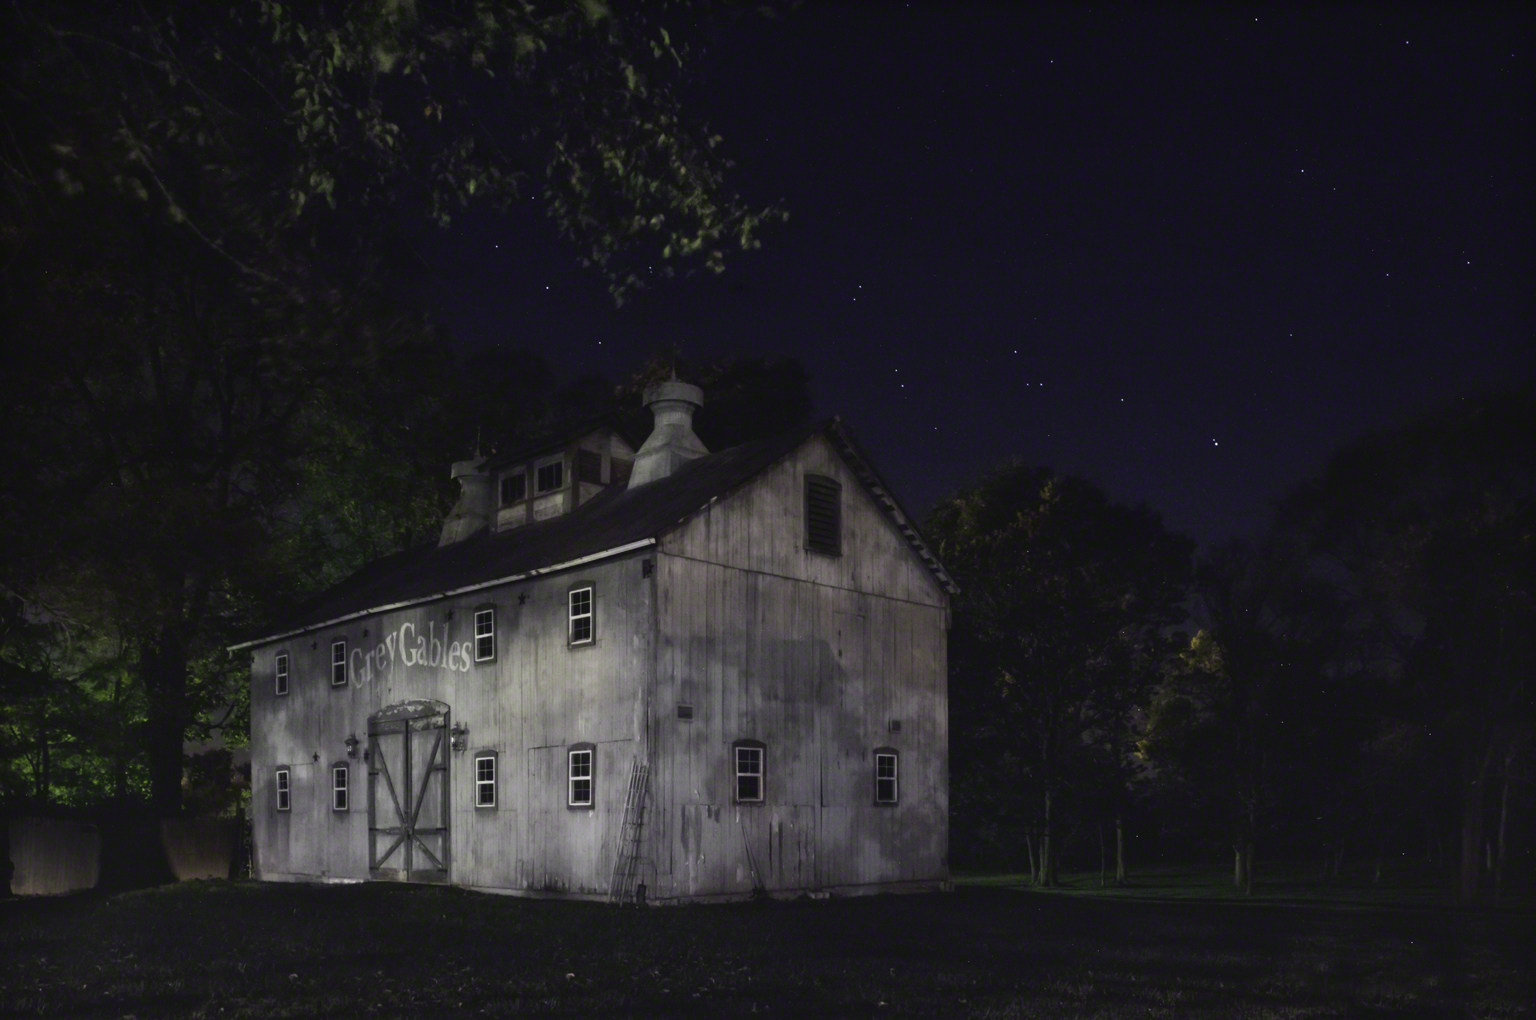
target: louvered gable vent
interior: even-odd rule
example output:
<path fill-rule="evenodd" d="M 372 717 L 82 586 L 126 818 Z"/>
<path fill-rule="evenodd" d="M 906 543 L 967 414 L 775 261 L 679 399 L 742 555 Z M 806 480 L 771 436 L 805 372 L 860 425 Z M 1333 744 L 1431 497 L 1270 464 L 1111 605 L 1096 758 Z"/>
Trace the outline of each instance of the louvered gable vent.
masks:
<path fill-rule="evenodd" d="M 805 488 L 806 547 L 811 551 L 836 556 L 841 554 L 841 487 L 835 479 L 817 475 L 805 475 Z"/>

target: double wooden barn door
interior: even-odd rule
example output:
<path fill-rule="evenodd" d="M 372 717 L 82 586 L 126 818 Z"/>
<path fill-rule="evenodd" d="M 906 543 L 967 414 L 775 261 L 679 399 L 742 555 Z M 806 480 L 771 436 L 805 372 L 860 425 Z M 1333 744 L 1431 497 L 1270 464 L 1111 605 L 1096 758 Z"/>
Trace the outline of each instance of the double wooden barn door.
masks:
<path fill-rule="evenodd" d="M 449 739 L 447 706 L 437 702 L 410 702 L 381 711 L 369 719 L 368 787 L 369 867 L 373 879 L 422 882 L 447 882 L 449 864 Z"/>

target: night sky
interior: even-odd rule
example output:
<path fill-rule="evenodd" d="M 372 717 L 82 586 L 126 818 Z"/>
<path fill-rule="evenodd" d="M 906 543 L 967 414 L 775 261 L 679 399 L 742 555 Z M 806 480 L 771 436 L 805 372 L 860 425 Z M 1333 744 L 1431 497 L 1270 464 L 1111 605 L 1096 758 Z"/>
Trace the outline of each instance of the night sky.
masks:
<path fill-rule="evenodd" d="M 782 200 L 792 218 L 723 275 L 666 284 L 621 309 L 539 219 L 480 217 L 436 238 L 428 252 L 433 310 L 465 352 L 498 343 L 541 351 L 565 378 L 596 370 L 619 380 L 650 352 L 678 343 L 689 358 L 793 355 L 811 371 L 818 412 L 843 415 L 914 514 L 1012 455 L 1091 478 L 1117 499 L 1155 506 L 1171 525 L 1207 543 L 1260 530 L 1271 502 L 1362 431 L 1532 373 L 1531 19 L 1513 7 L 1450 11 L 1233 9 L 1057 12 L 915 4 L 804 9 L 778 24 L 754 18 L 704 34 L 684 85 L 687 108 L 725 136 L 740 190 L 754 205 Z"/>

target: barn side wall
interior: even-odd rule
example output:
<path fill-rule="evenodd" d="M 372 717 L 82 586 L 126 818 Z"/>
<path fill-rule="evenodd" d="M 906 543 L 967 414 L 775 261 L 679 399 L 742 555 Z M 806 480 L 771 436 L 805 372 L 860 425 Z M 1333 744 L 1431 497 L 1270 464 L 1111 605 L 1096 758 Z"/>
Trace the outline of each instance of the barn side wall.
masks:
<path fill-rule="evenodd" d="M 647 820 L 649 894 L 658 900 L 750 895 L 754 891 L 859 891 L 931 887 L 947 880 L 948 805 L 946 595 L 828 444 L 817 437 L 788 459 L 662 539 L 658 555 L 656 676 L 651 723 L 652 800 Z M 836 478 L 842 485 L 842 556 L 828 557 L 804 549 L 803 480 L 807 472 Z M 732 744 L 757 739 L 765 745 L 767 782 L 763 804 L 735 804 Z M 884 747 L 899 753 L 899 802 L 893 806 L 874 803 L 874 752 Z M 691 707 L 692 719 L 679 718 L 678 705 Z"/>
<path fill-rule="evenodd" d="M 448 704 L 451 723 L 468 726 L 466 750 L 450 753 L 450 880 L 454 884 L 485 888 L 595 894 L 606 892 L 630 764 L 637 754 L 642 694 L 650 670 L 654 581 L 641 567 L 652 551 L 644 551 L 550 575 L 358 620 L 258 647 L 253 651 L 252 734 L 254 864 L 258 877 L 276 882 L 368 879 L 367 767 L 361 756 L 349 760 L 345 740 L 355 735 L 366 747 L 368 716 L 388 706 L 422 698 Z M 577 811 L 566 807 L 566 750 L 578 742 L 596 745 L 595 808 Z M 596 641 L 573 647 L 567 643 L 567 592 L 589 581 L 595 589 Z M 498 761 L 498 803 L 494 810 L 474 807 L 473 758 L 478 751 L 495 751 Z M 497 655 L 494 663 L 473 662 L 473 612 L 488 605 L 496 609 Z M 350 765 L 351 805 L 345 813 L 332 810 L 329 769 L 339 761 Z M 348 640 L 348 684 L 330 685 L 331 643 L 340 637 Z M 291 769 L 291 810 L 275 810 L 275 768 Z M 285 650 L 290 656 L 290 693 L 274 694 L 275 658 Z M 427 664 L 406 664 L 401 641 L 424 648 Z"/>

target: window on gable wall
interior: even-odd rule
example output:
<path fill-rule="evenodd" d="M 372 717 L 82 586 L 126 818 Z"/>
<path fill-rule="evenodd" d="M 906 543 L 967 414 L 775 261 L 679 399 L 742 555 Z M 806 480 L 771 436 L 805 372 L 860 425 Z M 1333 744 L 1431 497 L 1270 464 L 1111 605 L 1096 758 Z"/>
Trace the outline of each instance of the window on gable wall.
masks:
<path fill-rule="evenodd" d="M 588 644 L 594 640 L 593 588 L 589 586 L 571 590 L 569 594 L 569 644 Z"/>
<path fill-rule="evenodd" d="M 526 497 L 527 477 L 524 471 L 520 470 L 516 472 L 503 475 L 500 481 L 500 505 L 505 506 L 520 501 Z"/>
<path fill-rule="evenodd" d="M 347 643 L 345 639 L 340 639 L 333 642 L 331 646 L 331 683 L 333 687 L 345 686 L 348 682 L 347 671 Z"/>
<path fill-rule="evenodd" d="M 589 747 L 571 749 L 568 754 L 568 806 L 577 807 L 590 807 L 593 803 L 593 749 Z"/>
<path fill-rule="evenodd" d="M 474 619 L 475 649 L 475 660 L 479 662 L 492 661 L 496 657 L 495 612 L 493 607 L 475 610 Z"/>
<path fill-rule="evenodd" d="M 287 653 L 279 653 L 275 659 L 275 694 L 281 696 L 289 693 L 289 657 Z"/>
<path fill-rule="evenodd" d="M 824 476 L 807 474 L 804 479 L 805 493 L 805 548 L 811 551 L 832 556 L 841 556 L 841 487 L 836 480 Z"/>
<path fill-rule="evenodd" d="M 291 806 L 290 773 L 287 768 L 280 768 L 275 770 L 275 810 L 282 812 L 289 811 Z"/>
<path fill-rule="evenodd" d="M 734 765 L 736 788 L 736 802 L 760 802 L 764 800 L 765 762 L 765 747 L 761 743 L 744 741 L 734 745 Z"/>
<path fill-rule="evenodd" d="M 346 764 L 340 763 L 332 766 L 332 786 L 333 800 L 332 807 L 334 812 L 345 812 L 349 810 L 349 769 Z"/>
<path fill-rule="evenodd" d="M 892 749 L 883 749 L 875 752 L 874 758 L 875 772 L 875 803 L 880 804 L 897 804 L 899 795 L 898 782 L 898 753 Z"/>
<path fill-rule="evenodd" d="M 497 759 L 495 753 L 483 753 L 474 757 L 475 808 L 495 808 L 497 803 Z"/>

